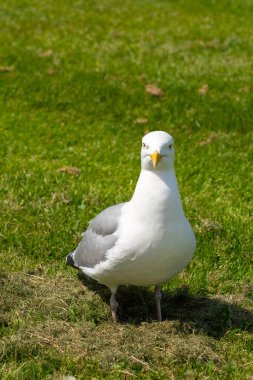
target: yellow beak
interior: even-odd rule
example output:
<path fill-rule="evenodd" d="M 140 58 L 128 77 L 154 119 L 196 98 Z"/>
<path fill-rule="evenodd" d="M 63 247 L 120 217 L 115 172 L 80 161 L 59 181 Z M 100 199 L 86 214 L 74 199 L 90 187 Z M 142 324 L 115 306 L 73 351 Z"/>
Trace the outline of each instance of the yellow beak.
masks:
<path fill-rule="evenodd" d="M 150 156 L 151 159 L 153 164 L 153 166 L 155 169 L 158 163 L 159 163 L 161 159 L 161 155 L 159 154 L 157 150 L 155 150 L 155 152 L 151 155 Z"/>

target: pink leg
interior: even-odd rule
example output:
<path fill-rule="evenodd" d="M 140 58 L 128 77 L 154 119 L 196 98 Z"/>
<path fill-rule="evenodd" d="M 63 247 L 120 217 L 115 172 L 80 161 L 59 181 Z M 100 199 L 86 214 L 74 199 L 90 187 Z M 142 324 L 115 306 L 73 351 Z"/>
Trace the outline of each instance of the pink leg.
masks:
<path fill-rule="evenodd" d="M 117 321 L 117 317 L 116 313 L 118 305 L 117 301 L 116 300 L 116 290 L 118 289 L 112 289 L 111 288 L 112 292 L 110 300 L 110 305 L 113 321 L 115 324 Z"/>
<path fill-rule="evenodd" d="M 160 302 L 162 297 L 160 289 L 160 286 L 155 286 L 155 293 L 154 293 L 156 305 L 157 311 L 157 317 L 158 321 L 162 321 L 161 306 Z"/>

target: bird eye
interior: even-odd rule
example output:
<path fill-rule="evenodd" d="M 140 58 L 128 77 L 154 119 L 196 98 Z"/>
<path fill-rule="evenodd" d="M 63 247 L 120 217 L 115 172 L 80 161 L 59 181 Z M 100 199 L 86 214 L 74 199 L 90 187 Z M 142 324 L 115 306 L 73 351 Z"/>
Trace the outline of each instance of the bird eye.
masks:
<path fill-rule="evenodd" d="M 173 146 L 173 144 L 171 144 L 167 147 L 171 150 Z"/>
<path fill-rule="evenodd" d="M 148 149 L 148 145 L 147 144 L 143 142 L 142 145 L 144 149 Z"/>

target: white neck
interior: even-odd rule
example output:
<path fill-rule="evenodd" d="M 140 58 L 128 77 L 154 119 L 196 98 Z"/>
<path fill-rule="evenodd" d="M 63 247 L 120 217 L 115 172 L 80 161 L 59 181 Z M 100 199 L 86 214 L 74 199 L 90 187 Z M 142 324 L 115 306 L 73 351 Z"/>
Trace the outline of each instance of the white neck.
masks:
<path fill-rule="evenodd" d="M 142 169 L 132 198 L 131 202 L 136 211 L 142 213 L 142 210 L 147 216 L 147 210 L 150 210 L 150 216 L 160 210 L 161 210 L 163 215 L 172 214 L 176 218 L 182 215 L 183 213 L 177 182 L 174 169 L 168 170 L 155 170 L 153 171 Z"/>

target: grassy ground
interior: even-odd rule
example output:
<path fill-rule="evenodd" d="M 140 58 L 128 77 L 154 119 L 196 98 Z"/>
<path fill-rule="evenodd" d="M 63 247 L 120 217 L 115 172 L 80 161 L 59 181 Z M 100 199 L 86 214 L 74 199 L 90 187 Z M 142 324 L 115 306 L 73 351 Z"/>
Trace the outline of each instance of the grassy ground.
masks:
<path fill-rule="evenodd" d="M 67 374 L 83 379 L 131 379 L 250 379 L 252 372 L 252 294 L 250 264 L 251 254 L 252 218 L 251 214 L 253 94 L 252 71 L 253 36 L 252 31 L 253 1 L 175 0 L 117 1 L 11 0 L 0 4 L 0 89 L 1 175 L 0 182 L 1 312 L 0 317 L 1 379 L 58 379 Z M 109 296 L 108 290 L 80 276 L 64 263 L 65 255 L 74 248 L 89 220 L 105 207 L 130 198 L 139 173 L 139 154 L 141 138 L 145 130 L 166 130 L 174 136 L 176 147 L 176 172 L 186 213 L 196 233 L 198 246 L 195 256 L 186 270 L 164 287 L 163 307 L 164 323 L 156 323 L 153 296 L 149 289 L 130 289 L 122 286 L 118 294 L 120 324 L 112 325 L 108 304 Z M 146 91 L 147 84 L 152 84 L 163 90 L 163 97 L 154 97 Z M 80 176 L 61 171 L 66 166 L 80 169 Z"/>

